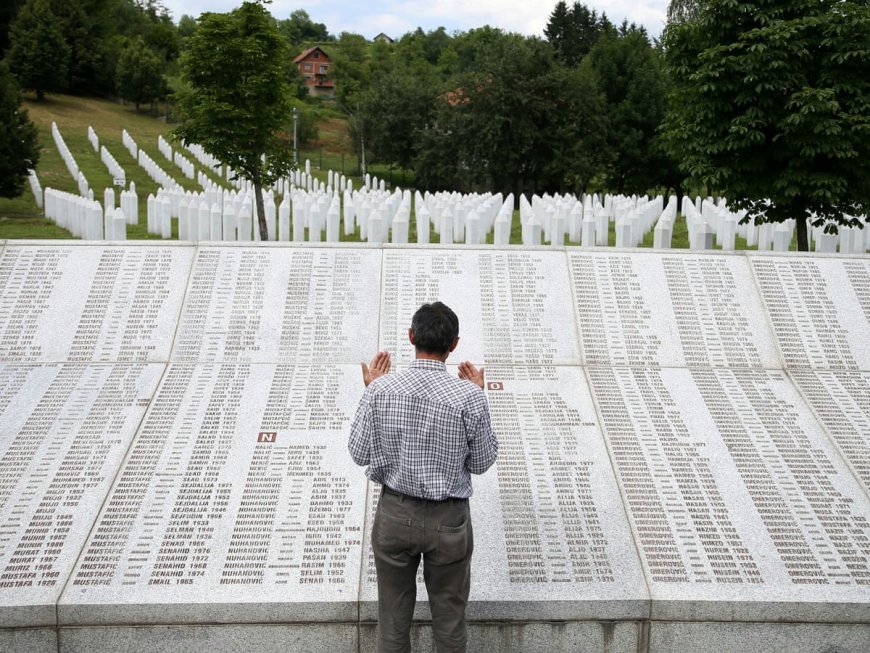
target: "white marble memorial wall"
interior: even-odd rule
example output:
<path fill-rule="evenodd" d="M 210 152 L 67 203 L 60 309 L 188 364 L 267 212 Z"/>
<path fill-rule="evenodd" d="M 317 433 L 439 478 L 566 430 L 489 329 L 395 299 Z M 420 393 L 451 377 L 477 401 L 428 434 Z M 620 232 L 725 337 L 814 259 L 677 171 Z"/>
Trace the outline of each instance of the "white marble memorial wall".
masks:
<path fill-rule="evenodd" d="M 746 624 L 828 625 L 833 638 L 866 635 L 870 614 L 870 375 L 870 262 L 862 257 L 631 252 L 467 247 L 244 245 L 0 244 L 0 613 L 0 649 L 21 629 L 70 629 L 38 650 L 55 650 L 114 630 L 128 641 L 172 643 L 166 624 L 247 624 L 264 640 L 280 636 L 262 625 L 335 626 L 334 651 L 346 643 L 337 626 L 374 620 L 376 595 L 368 538 L 377 491 L 345 451 L 348 427 L 362 391 L 359 364 L 380 348 L 392 352 L 397 370 L 412 360 L 406 329 L 418 305 L 440 298 L 460 316 L 461 341 L 450 362 L 468 359 L 486 366 L 488 400 L 501 447 L 495 468 L 475 479 L 474 516 L 476 547 L 469 618 L 480 623 L 649 622 L 650 650 L 667 651 L 667 641 L 689 642 L 697 650 L 730 650 L 713 636 L 695 637 L 699 623 L 712 630 Z M 804 642 L 805 632 L 796 627 L 769 643 Z M 417 616 L 429 614 L 421 585 Z M 189 649 L 208 650 L 204 639 Z"/>

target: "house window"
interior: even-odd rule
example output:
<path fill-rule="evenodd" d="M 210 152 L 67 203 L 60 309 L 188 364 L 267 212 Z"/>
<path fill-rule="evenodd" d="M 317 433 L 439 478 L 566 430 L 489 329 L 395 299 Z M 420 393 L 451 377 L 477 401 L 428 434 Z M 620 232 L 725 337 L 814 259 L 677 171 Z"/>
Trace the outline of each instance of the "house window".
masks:
<path fill-rule="evenodd" d="M 314 52 L 313 54 L 313 58 L 318 59 L 320 58 L 320 53 L 318 52 Z"/>
<path fill-rule="evenodd" d="M 326 65 L 320 65 L 318 71 L 319 73 L 323 74 L 327 72 L 328 66 Z"/>
<path fill-rule="evenodd" d="M 306 72 L 310 72 L 312 69 L 312 64 L 310 63 L 305 63 L 304 65 L 304 69 Z"/>

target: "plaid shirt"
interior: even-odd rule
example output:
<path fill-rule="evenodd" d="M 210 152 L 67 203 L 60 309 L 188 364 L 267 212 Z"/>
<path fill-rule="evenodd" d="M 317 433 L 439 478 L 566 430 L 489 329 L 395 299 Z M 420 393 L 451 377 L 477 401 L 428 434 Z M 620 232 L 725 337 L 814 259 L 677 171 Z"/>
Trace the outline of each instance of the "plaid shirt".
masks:
<path fill-rule="evenodd" d="M 365 390 L 351 427 L 349 450 L 355 463 L 368 466 L 366 473 L 368 478 L 401 493 L 425 499 L 467 498 L 472 495 L 471 473 L 483 474 L 497 458 L 498 443 L 492 428 L 485 394 L 476 384 L 448 375 L 444 362 L 426 359 L 415 359 L 404 372 L 378 377 Z"/>

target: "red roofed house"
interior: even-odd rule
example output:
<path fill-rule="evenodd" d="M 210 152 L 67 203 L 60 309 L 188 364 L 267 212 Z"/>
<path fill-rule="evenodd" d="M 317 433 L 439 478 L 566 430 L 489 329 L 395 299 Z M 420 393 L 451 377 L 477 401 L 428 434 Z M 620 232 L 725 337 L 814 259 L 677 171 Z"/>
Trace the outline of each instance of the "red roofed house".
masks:
<path fill-rule="evenodd" d="M 333 79 L 328 78 L 327 74 L 332 62 L 329 57 L 318 45 L 305 50 L 292 60 L 298 65 L 311 96 L 317 96 L 334 97 L 335 83 Z"/>

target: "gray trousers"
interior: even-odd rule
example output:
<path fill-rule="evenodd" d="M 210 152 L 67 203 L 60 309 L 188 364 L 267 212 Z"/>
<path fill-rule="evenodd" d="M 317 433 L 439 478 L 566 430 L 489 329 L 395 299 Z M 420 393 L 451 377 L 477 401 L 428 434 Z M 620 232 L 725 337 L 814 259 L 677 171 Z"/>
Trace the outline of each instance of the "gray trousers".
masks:
<path fill-rule="evenodd" d="M 465 613 L 470 587 L 470 566 L 473 549 L 473 535 L 468 500 L 462 499 L 434 502 L 395 494 L 387 490 L 381 492 L 372 531 L 372 544 L 377 575 L 379 608 L 378 653 L 410 653 L 410 630 L 416 598 L 416 573 L 422 555 L 424 565 L 424 577 L 430 604 L 434 640 L 439 653 L 465 652 L 467 644 Z"/>

